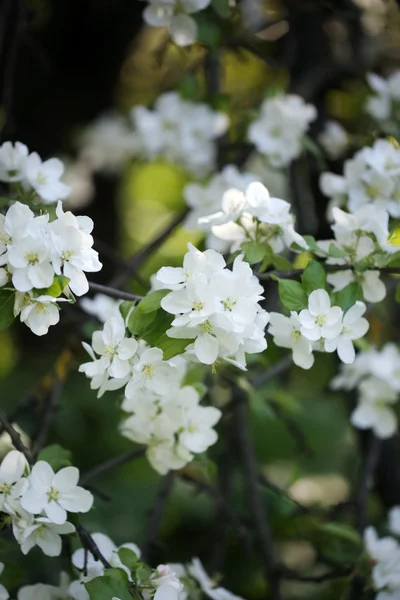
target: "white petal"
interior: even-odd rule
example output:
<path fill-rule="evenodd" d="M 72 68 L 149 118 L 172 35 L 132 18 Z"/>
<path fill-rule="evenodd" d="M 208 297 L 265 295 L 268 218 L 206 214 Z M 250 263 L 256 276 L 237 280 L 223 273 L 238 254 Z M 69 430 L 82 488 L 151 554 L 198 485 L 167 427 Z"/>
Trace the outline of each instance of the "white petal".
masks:
<path fill-rule="evenodd" d="M 192 44 L 196 41 L 197 35 L 197 25 L 194 19 L 187 15 L 179 14 L 172 18 L 170 26 L 171 36 L 175 43 L 179 46 L 187 46 Z"/>
<path fill-rule="evenodd" d="M 201 363 L 206 364 L 213 364 L 216 360 L 218 356 L 219 346 L 217 339 L 213 336 L 207 333 L 198 336 L 195 341 L 194 345 L 194 349 L 196 356 Z"/>
<path fill-rule="evenodd" d="M 326 290 L 320 289 L 313 291 L 310 295 L 308 301 L 308 308 L 312 315 L 316 316 L 328 313 L 331 305 L 329 296 Z"/>

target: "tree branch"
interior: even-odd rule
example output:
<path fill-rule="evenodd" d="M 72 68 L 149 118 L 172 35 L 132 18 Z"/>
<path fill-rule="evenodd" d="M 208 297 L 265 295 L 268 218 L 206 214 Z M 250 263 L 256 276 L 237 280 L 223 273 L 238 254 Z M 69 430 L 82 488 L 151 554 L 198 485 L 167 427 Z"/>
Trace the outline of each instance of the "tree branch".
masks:
<path fill-rule="evenodd" d="M 125 266 L 110 282 L 110 287 L 118 287 L 124 285 L 131 274 L 138 270 L 144 261 L 164 243 L 171 233 L 182 223 L 188 212 L 188 208 L 185 208 L 182 212 L 177 215 L 160 233 L 157 237 L 144 247 L 136 254 L 127 261 Z"/>
<path fill-rule="evenodd" d="M 107 560 L 100 551 L 97 545 L 93 539 L 91 535 L 80 523 L 77 527 L 77 532 L 81 541 L 83 548 L 91 552 L 95 559 L 101 562 L 105 568 L 112 568 L 111 564 Z M 87 562 L 86 558 L 84 562 Z"/>
<path fill-rule="evenodd" d="M 63 379 L 57 378 L 51 390 L 48 395 L 48 400 L 41 416 L 41 422 L 39 431 L 32 449 L 32 453 L 35 459 L 45 445 L 51 425 L 56 415 L 60 402 L 63 384 Z"/>
<path fill-rule="evenodd" d="M 131 301 L 138 301 L 142 300 L 143 296 L 136 295 L 120 290 L 116 289 L 112 287 L 92 282 L 89 282 L 89 289 L 103 294 L 116 299 Z"/>
<path fill-rule="evenodd" d="M 269 280 L 274 276 L 285 279 L 302 275 L 305 269 L 302 268 L 283 271 L 273 270 L 262 273 L 255 273 L 260 280 Z M 326 272 L 335 272 L 352 270 L 353 271 L 357 270 L 355 265 L 345 264 L 347 265 L 328 265 L 321 262 L 323 267 Z M 380 273 L 391 274 L 400 274 L 400 267 L 369 267 L 367 271 L 379 271 Z"/>
<path fill-rule="evenodd" d="M 255 453 L 255 449 L 249 427 L 249 423 L 247 399 L 243 391 L 237 388 L 238 400 L 235 407 L 235 411 L 237 427 L 238 439 L 243 464 L 244 474 L 247 484 L 246 486 L 249 506 L 259 537 L 261 544 L 261 551 L 264 564 L 264 573 L 270 587 L 271 600 L 281 600 L 279 568 L 276 561 L 272 537 L 267 517 L 266 507 L 262 496 L 262 492 L 259 482 L 259 470 Z"/>
<path fill-rule="evenodd" d="M 0 421 L 2 424 L 4 429 L 9 435 L 11 439 L 13 446 L 19 451 L 24 454 L 25 457 L 29 464 L 33 465 L 33 458 L 30 452 L 27 447 L 23 443 L 20 435 L 9 422 L 6 416 L 3 412 L 0 412 Z"/>
<path fill-rule="evenodd" d="M 81 477 L 79 483 L 84 486 L 92 479 L 121 465 L 125 463 L 140 457 L 144 455 L 146 451 L 145 447 L 141 448 L 136 448 L 123 454 L 119 455 L 108 460 L 100 464 L 85 472 Z"/>
<path fill-rule="evenodd" d="M 174 479 L 174 472 L 170 471 L 167 475 L 164 476 L 154 502 L 148 514 L 148 529 L 142 547 L 142 555 L 144 559 L 148 561 L 151 549 L 156 540 L 163 515 L 165 510 L 169 495 L 172 490 Z"/>

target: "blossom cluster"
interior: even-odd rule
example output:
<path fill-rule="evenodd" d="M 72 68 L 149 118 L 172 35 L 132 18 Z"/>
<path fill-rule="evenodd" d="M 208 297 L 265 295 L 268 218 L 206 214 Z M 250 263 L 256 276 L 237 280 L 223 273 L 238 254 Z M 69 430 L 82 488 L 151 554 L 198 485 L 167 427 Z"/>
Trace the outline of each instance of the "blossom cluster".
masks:
<path fill-rule="evenodd" d="M 202 177 L 207 175 L 215 168 L 216 156 L 216 139 L 226 132 L 228 125 L 228 118 L 222 113 L 213 111 L 207 104 L 195 103 L 183 99 L 176 92 L 167 92 L 158 97 L 153 110 L 140 106 L 135 106 L 131 111 L 137 150 L 137 155 L 147 160 L 162 158 L 169 162 L 176 163 L 196 177 Z"/>
<path fill-rule="evenodd" d="M 380 350 L 373 348 L 359 353 L 352 365 L 343 367 L 340 373 L 332 380 L 331 385 L 332 389 L 357 390 L 358 394 L 358 404 L 351 416 L 351 424 L 360 429 L 372 429 L 376 436 L 383 439 L 391 437 L 397 431 L 397 417 L 392 405 L 398 402 L 400 390 L 400 351 L 394 343 L 388 343 Z"/>
<path fill-rule="evenodd" d="M 20 545 L 22 551 L 25 555 L 37 544 L 47 556 L 58 556 L 61 551 L 61 535 L 75 532 L 75 526 L 67 521 L 68 513 L 87 513 L 93 505 L 93 495 L 78 485 L 79 471 L 76 467 L 64 467 L 56 473 L 46 461 L 39 460 L 30 468 L 23 454 L 13 449 L 6 455 L 0 466 L 0 510 L 8 516 L 14 536 Z"/>
<path fill-rule="evenodd" d="M 360 284 L 365 300 L 372 303 L 382 301 L 386 294 L 385 284 L 381 280 L 378 268 L 386 265 L 397 248 L 389 243 L 389 215 L 384 209 L 380 209 L 371 204 L 367 204 L 352 213 L 348 213 L 336 207 L 332 209 L 333 222 L 331 227 L 335 238 L 317 242 L 316 254 L 327 259 L 325 264 L 342 266 L 346 265 L 355 266 L 361 264 L 366 268 L 358 271 L 351 268 L 327 274 L 327 281 L 333 287 L 334 291 L 339 291 L 355 280 Z"/>
<path fill-rule="evenodd" d="M 268 313 L 260 307 L 259 302 L 262 298 L 263 289 L 242 255 L 237 256 L 230 271 L 227 267 L 222 255 L 211 249 L 201 252 L 189 243 L 183 262 L 183 267 L 162 267 L 158 272 L 156 278 L 161 287 L 171 290 L 161 301 L 161 307 L 167 312 L 175 316 L 167 335 L 171 338 L 193 340 L 186 348 L 186 355 L 193 356 L 201 363 L 211 365 L 219 359 L 227 360 L 243 369 L 247 368 L 245 353 L 260 353 L 267 347 L 264 330 L 269 318 Z"/>
<path fill-rule="evenodd" d="M 373 205 L 378 209 L 386 210 L 394 219 L 400 217 L 400 149 L 394 146 L 389 140 L 379 139 L 370 147 L 364 147 L 355 154 L 353 158 L 345 161 L 343 176 L 332 173 L 322 173 L 320 183 L 321 189 L 324 194 L 331 198 L 331 206 L 341 206 L 346 204 L 349 211 L 353 213 L 365 205 Z"/>
<path fill-rule="evenodd" d="M 343 126 L 336 121 L 329 120 L 325 122 L 323 131 L 319 134 L 318 139 L 319 142 L 330 159 L 335 160 L 339 159 L 346 151 L 349 145 L 349 135 Z"/>
<path fill-rule="evenodd" d="M 221 412 L 213 407 L 205 407 L 200 404 L 200 393 L 192 386 L 182 385 L 182 380 L 186 370 L 186 362 L 180 356 L 164 362 L 162 349 L 156 348 L 149 348 L 143 340 L 138 343 L 134 337 L 126 337 L 125 323 L 120 314 L 109 318 L 105 323 L 102 331 L 97 331 L 93 334 L 92 346 L 83 343 L 93 361 L 81 365 L 79 370 L 91 378 L 91 388 L 99 390 L 99 397 L 107 390 L 125 388 L 125 397 L 122 403 L 122 409 L 129 414 L 123 421 L 120 428 L 122 435 L 136 442 L 147 446 L 147 458 L 154 469 L 163 475 L 171 469 L 179 469 L 192 460 L 194 454 L 204 452 L 217 441 L 217 435 L 213 427 L 220 420 Z"/>
<path fill-rule="evenodd" d="M 254 144 L 258 151 L 266 157 L 270 165 L 274 167 L 285 167 L 301 154 L 303 137 L 306 133 L 310 123 L 316 118 L 317 114 L 316 108 L 312 105 L 306 104 L 300 96 L 292 94 L 280 94 L 267 99 L 262 104 L 259 117 L 250 124 L 248 131 L 248 139 Z"/>
<path fill-rule="evenodd" d="M 364 541 L 368 555 L 372 563 L 372 578 L 375 590 L 379 592 L 375 600 L 395 600 L 400 597 L 400 546 L 399 542 L 400 534 L 400 506 L 395 506 L 389 511 L 388 526 L 389 532 L 395 535 L 379 538 L 376 531 L 373 527 L 368 527 L 364 535 Z"/>
<path fill-rule="evenodd" d="M 365 335 L 369 327 L 368 321 L 362 316 L 367 309 L 363 302 L 357 301 L 345 314 L 339 306 L 331 306 L 331 300 L 326 290 L 318 289 L 310 293 L 308 300 L 308 308 L 299 312 L 291 311 L 290 317 L 274 312 L 270 313 L 270 323 L 268 331 L 274 338 L 274 343 L 278 346 L 292 349 L 293 360 L 295 364 L 305 369 L 310 369 L 314 362 L 313 351 L 337 352 L 340 359 L 347 364 L 355 361 L 355 352 L 353 341 L 358 339 Z"/>
<path fill-rule="evenodd" d="M 200 11 L 204 9 L 210 4 L 211 0 L 168 0 L 168 3 L 163 0 L 149 0 L 148 6 L 144 9 L 143 16 L 144 20 L 148 25 L 156 27 L 164 26 L 168 26 L 173 40 L 178 46 L 187 46 L 196 42 L 198 28 L 195 20 L 189 15 Z"/>
<path fill-rule="evenodd" d="M 93 239 L 91 232 L 94 224 L 90 218 L 82 216 L 76 217 L 69 211 L 64 212 L 60 201 L 57 206 L 56 217 L 51 222 L 47 213 L 36 217 L 28 206 L 16 201 L 8 210 L 5 216 L 0 214 L 0 286 L 15 290 L 14 315 L 19 317 L 37 335 L 46 334 L 50 325 L 56 324 L 59 319 L 57 301 L 62 300 L 56 297 L 63 291 L 71 291 L 79 297 L 88 291 L 88 284 L 85 273 L 99 271 L 102 267 L 96 251 L 92 249 Z M 53 295 L 49 291 L 56 277 L 61 276 L 65 277 L 58 294 Z"/>
<path fill-rule="evenodd" d="M 200 393 L 192 386 L 186 385 L 180 386 L 177 382 L 176 386 L 159 387 L 157 392 L 146 389 L 137 390 L 136 386 L 127 385 L 121 409 L 130 414 L 121 424 L 120 428 L 122 435 L 136 442 L 147 446 L 146 455 L 153 468 L 161 474 L 165 474 L 170 470 L 180 469 L 192 460 L 195 454 L 204 452 L 217 441 L 217 433 L 213 428 L 220 419 L 222 413 L 216 407 L 200 405 Z"/>
<path fill-rule="evenodd" d="M 20 184 L 24 190 L 31 191 L 38 195 L 40 200 L 45 204 L 50 204 L 66 198 L 70 192 L 70 188 L 64 183 L 59 181 L 64 171 L 64 165 L 59 159 L 53 158 L 43 161 L 36 152 L 30 153 L 26 145 L 20 142 L 13 143 L 8 141 L 0 145 L 0 181 L 12 184 Z"/>
<path fill-rule="evenodd" d="M 258 182 L 253 182 L 248 185 L 245 191 L 237 187 L 232 187 L 223 193 L 218 211 L 198 219 L 199 226 L 209 231 L 225 245 L 227 250 L 234 252 L 239 250 L 242 243 L 248 241 L 256 242 L 270 247 L 274 253 L 280 253 L 286 248 L 291 248 L 295 245 L 305 250 L 309 247 L 303 238 L 295 231 L 294 226 L 295 219 L 292 213 L 290 204 L 282 199 L 271 197 L 264 185 Z"/>
<path fill-rule="evenodd" d="M 400 71 L 395 71 L 386 79 L 373 73 L 367 74 L 367 81 L 374 94 L 367 99 L 366 106 L 366 111 L 374 118 L 378 121 L 385 121 L 391 119 L 398 119 L 399 113 L 400 89 Z"/>

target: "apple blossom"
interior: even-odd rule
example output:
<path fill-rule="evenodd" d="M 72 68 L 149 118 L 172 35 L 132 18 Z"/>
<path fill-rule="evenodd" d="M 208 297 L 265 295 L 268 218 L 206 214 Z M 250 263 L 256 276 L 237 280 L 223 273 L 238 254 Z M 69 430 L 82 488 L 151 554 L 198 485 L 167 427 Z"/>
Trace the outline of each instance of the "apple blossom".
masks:
<path fill-rule="evenodd" d="M 327 339 L 333 339 L 341 333 L 342 329 L 342 322 L 343 312 L 341 308 L 337 306 L 331 307 L 331 302 L 328 294 L 324 289 L 313 290 L 309 296 L 308 303 L 308 309 L 304 309 L 299 313 L 300 329 L 302 335 L 310 341 L 317 341 L 322 338 Z"/>
<path fill-rule="evenodd" d="M 61 525 L 65 523 L 67 519 L 67 511 L 72 512 L 85 512 L 89 511 L 93 503 L 93 496 L 89 491 L 85 490 L 77 485 L 79 477 L 79 470 L 74 467 L 66 467 L 62 469 L 55 474 L 50 465 L 44 461 L 38 461 L 33 467 L 28 479 L 29 486 L 22 495 L 21 500 L 22 507 L 27 511 L 33 514 L 39 514 L 43 511 L 51 522 L 57 524 Z"/>
<path fill-rule="evenodd" d="M 59 159 L 55 158 L 50 159 L 43 162 L 38 154 L 34 152 L 29 155 L 26 161 L 25 172 L 25 176 L 28 186 L 32 187 L 40 197 L 46 204 L 52 203 L 66 198 L 70 192 L 70 188 L 65 184 L 59 181 L 64 171 L 63 163 Z"/>
<path fill-rule="evenodd" d="M 377 437 L 384 439 L 391 437 L 395 432 L 397 428 L 397 417 L 391 405 L 397 402 L 398 398 L 398 393 L 390 387 L 390 385 L 384 381 L 373 376 L 363 380 L 359 385 L 359 394 L 358 405 L 351 415 L 351 423 L 356 427 L 362 429 L 367 429 L 371 428 Z"/>

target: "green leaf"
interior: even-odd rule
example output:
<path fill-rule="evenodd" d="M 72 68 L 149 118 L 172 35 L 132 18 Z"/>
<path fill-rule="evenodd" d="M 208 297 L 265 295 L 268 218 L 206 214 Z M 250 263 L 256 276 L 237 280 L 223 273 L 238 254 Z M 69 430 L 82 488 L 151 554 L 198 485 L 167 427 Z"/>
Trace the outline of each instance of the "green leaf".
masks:
<path fill-rule="evenodd" d="M 268 251 L 265 245 L 260 243 L 252 242 L 246 242 L 241 245 L 241 247 L 244 253 L 244 260 L 251 264 L 256 264 L 261 262 L 267 253 Z"/>
<path fill-rule="evenodd" d="M 315 290 L 320 289 L 325 289 L 326 279 L 326 275 L 323 267 L 320 262 L 314 261 L 309 261 L 302 275 L 302 283 L 303 287 L 308 294 Z"/>
<path fill-rule="evenodd" d="M 11 563 L 5 565 L 4 570 L 1 574 L 1 583 L 7 590 L 17 588 L 20 586 L 26 575 L 25 571 L 20 564 Z"/>
<path fill-rule="evenodd" d="M 198 42 L 202 43 L 208 46 L 215 48 L 219 46 L 221 38 L 220 30 L 217 24 L 210 20 L 209 16 L 205 14 L 196 15 L 196 21 L 198 28 L 197 38 Z"/>
<path fill-rule="evenodd" d="M 142 337 L 146 331 L 151 325 L 157 316 L 157 312 L 148 313 L 144 313 L 140 310 L 139 306 L 136 306 L 129 316 L 127 323 L 128 330 L 135 336 Z"/>
<path fill-rule="evenodd" d="M 161 290 L 157 290 L 152 292 L 144 297 L 140 302 L 138 306 L 140 310 L 144 313 L 150 313 L 158 310 L 161 305 L 161 301 L 166 295 L 170 293 L 170 290 L 163 289 Z"/>
<path fill-rule="evenodd" d="M 131 572 L 135 570 L 138 565 L 139 559 L 136 553 L 132 550 L 128 548 L 121 548 L 118 552 L 119 557 L 121 561 Z"/>
<path fill-rule="evenodd" d="M 310 235 L 304 235 L 303 237 L 306 242 L 308 245 L 310 250 L 315 252 L 316 250 L 317 252 L 318 248 L 316 241 L 314 237 Z"/>
<path fill-rule="evenodd" d="M 64 289 L 68 284 L 71 280 L 69 278 L 63 275 L 55 275 L 52 284 L 48 288 L 41 290 L 42 294 L 51 296 L 57 299 L 61 295 Z"/>
<path fill-rule="evenodd" d="M 4 289 L 0 291 L 0 331 L 4 331 L 6 329 L 11 325 L 14 320 L 14 291 Z"/>
<path fill-rule="evenodd" d="M 230 5 L 229 0 L 212 0 L 212 1 L 211 5 L 214 10 L 221 18 L 226 19 L 224 18 L 229 18 L 231 14 L 231 9 Z"/>
<path fill-rule="evenodd" d="M 273 256 L 272 258 L 272 262 L 274 266 L 277 270 L 284 271 L 293 269 L 293 265 L 292 264 L 289 260 L 282 256 Z"/>
<path fill-rule="evenodd" d="M 346 255 L 346 253 L 340 248 L 335 245 L 336 244 L 331 243 L 329 246 L 328 252 L 330 256 L 337 258 L 344 258 Z"/>
<path fill-rule="evenodd" d="M 334 522 L 329 523 L 325 523 L 320 525 L 319 529 L 324 532 L 331 534 L 334 536 L 339 537 L 354 543 L 359 544 L 361 540 L 359 535 L 357 531 L 352 527 L 348 525 L 342 523 Z"/>
<path fill-rule="evenodd" d="M 72 456 L 71 451 L 65 449 L 61 446 L 57 444 L 53 444 L 46 447 L 40 452 L 38 456 L 38 460 L 42 460 L 48 462 L 55 472 L 64 467 L 72 465 L 71 458 Z"/>
<path fill-rule="evenodd" d="M 389 261 L 387 266 L 394 267 L 400 267 L 400 251 L 398 251 L 391 256 L 390 261 Z"/>
<path fill-rule="evenodd" d="M 400 283 L 398 284 L 397 285 L 395 295 L 395 301 L 400 303 Z"/>
<path fill-rule="evenodd" d="M 344 312 L 346 312 L 359 300 L 363 301 L 363 295 L 361 286 L 357 282 L 352 282 L 344 288 L 335 294 L 335 304 L 341 307 Z"/>
<path fill-rule="evenodd" d="M 111 600 L 114 596 L 120 600 L 133 600 L 129 590 L 131 585 L 125 572 L 120 569 L 108 569 L 103 576 L 95 578 L 89 582 L 85 583 L 85 587 L 91 600 Z"/>
<path fill-rule="evenodd" d="M 290 310 L 299 311 L 308 306 L 308 300 L 307 295 L 301 284 L 299 282 L 292 280 L 279 279 L 274 277 L 278 282 L 279 295 L 283 305 Z"/>
<path fill-rule="evenodd" d="M 3 208 L 7 206 L 11 203 L 12 199 L 13 198 L 2 196 L 0 196 L 0 208 Z"/>
<path fill-rule="evenodd" d="M 162 350 L 163 350 L 163 359 L 168 360 L 178 355 L 183 353 L 188 344 L 193 343 L 194 339 L 178 339 L 170 338 L 165 332 L 156 342 L 154 345 Z"/>
<path fill-rule="evenodd" d="M 135 302 L 129 301 L 123 301 L 119 306 L 120 313 L 122 316 L 125 323 L 130 312 L 135 305 Z"/>

